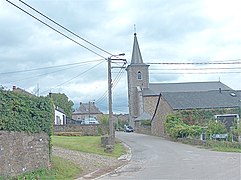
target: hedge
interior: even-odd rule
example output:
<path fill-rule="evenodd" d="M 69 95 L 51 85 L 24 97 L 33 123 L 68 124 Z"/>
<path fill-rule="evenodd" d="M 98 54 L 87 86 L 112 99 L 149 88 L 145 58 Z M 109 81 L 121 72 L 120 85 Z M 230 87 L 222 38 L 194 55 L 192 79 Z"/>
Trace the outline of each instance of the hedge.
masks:
<path fill-rule="evenodd" d="M 47 97 L 38 97 L 29 95 L 22 93 L 3 90 L 0 90 L 0 130 L 26 132 L 31 133 L 46 132 L 49 136 L 52 134 L 53 128 L 54 112 L 54 108 L 53 103 L 51 99 Z"/>

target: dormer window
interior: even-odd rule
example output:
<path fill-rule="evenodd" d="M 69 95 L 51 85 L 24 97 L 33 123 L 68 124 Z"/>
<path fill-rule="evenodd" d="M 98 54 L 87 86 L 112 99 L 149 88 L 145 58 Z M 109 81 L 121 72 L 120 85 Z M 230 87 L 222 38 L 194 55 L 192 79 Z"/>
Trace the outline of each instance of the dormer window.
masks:
<path fill-rule="evenodd" d="M 140 70 L 137 75 L 137 79 L 140 80 L 142 79 L 142 76 Z"/>

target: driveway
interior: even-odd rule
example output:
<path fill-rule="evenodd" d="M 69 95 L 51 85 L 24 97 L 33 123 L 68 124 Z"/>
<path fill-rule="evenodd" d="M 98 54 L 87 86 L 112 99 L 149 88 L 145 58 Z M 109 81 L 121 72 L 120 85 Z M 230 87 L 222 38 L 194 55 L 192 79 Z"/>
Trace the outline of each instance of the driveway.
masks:
<path fill-rule="evenodd" d="M 116 137 L 131 147 L 132 151 L 132 158 L 129 163 L 129 164 L 101 178 L 102 179 L 118 179 L 122 180 L 127 179 L 156 179 L 187 180 L 185 179 L 194 180 L 196 179 L 201 180 L 207 180 L 211 179 L 216 180 L 241 180 L 241 153 L 232 153 L 216 152 L 179 143 L 171 142 L 159 137 L 157 137 L 132 133 L 117 132 Z"/>

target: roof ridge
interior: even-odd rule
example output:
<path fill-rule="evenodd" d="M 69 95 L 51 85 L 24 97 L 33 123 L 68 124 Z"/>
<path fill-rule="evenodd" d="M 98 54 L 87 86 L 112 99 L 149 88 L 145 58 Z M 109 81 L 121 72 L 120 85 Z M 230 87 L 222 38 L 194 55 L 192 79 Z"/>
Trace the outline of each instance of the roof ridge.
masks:
<path fill-rule="evenodd" d="M 150 84 L 184 84 L 199 83 L 219 83 L 224 84 L 220 81 L 199 81 L 197 82 L 167 82 L 163 83 L 155 82 L 152 83 L 151 81 Z"/>

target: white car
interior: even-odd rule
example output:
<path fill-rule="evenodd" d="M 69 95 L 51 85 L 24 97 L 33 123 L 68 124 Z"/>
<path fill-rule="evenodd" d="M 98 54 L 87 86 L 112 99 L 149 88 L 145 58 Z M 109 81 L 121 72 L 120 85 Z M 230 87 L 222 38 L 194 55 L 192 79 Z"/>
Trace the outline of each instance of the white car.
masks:
<path fill-rule="evenodd" d="M 98 120 L 94 118 L 88 118 L 84 120 L 83 119 L 83 124 L 99 124 Z"/>

